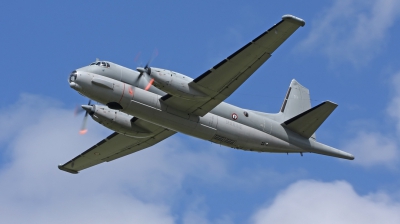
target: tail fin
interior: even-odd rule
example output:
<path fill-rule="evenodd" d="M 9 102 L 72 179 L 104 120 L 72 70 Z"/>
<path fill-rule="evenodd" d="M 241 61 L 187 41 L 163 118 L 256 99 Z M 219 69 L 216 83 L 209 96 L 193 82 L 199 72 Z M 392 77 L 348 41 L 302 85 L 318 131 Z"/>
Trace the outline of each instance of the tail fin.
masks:
<path fill-rule="evenodd" d="M 294 79 L 291 82 L 285 98 L 282 105 L 280 112 L 282 115 L 282 121 L 286 121 L 310 109 L 311 105 L 309 89 L 303 86 Z M 315 133 L 314 132 L 311 136 L 315 141 L 316 137 Z"/>
<path fill-rule="evenodd" d="M 290 84 L 288 91 L 282 105 L 280 112 L 281 112 L 283 116 L 283 120 L 288 120 L 301 113 L 311 108 L 311 104 L 310 99 L 309 90 L 300 84 L 294 79 L 293 79 Z"/>

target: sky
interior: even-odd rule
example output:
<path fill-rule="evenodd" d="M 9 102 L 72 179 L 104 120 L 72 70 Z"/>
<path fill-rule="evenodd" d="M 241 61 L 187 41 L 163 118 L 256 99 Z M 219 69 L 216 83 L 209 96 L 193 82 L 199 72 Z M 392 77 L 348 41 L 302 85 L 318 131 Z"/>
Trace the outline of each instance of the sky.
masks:
<path fill-rule="evenodd" d="M 247 223 L 252 224 L 276 223 L 400 223 L 400 54 L 400 45 L 396 44 L 400 37 L 400 2 L 393 0 L 272 1 L 137 1 L 50 1 L 30 2 L 17 0 L 4 2 L 0 10 L 0 65 L 2 72 L 0 115 L 0 221 L 6 223 L 104 223 L 219 224 Z M 306 25 L 298 29 L 226 102 L 245 108 L 272 113 L 278 112 L 291 80 L 295 79 L 309 89 L 313 107 L 327 99 L 340 105 L 317 131 L 317 141 L 354 154 L 356 160 L 350 161 L 314 154 L 294 155 L 251 152 L 236 150 L 181 134 L 177 134 L 152 147 L 111 162 L 98 165 L 74 175 L 58 170 L 57 165 L 68 161 L 107 136 L 112 132 L 90 119 L 88 134 L 81 136 L 78 132 L 83 118 L 73 116 L 76 105 L 86 104 L 88 100 L 69 87 L 67 79 L 70 72 L 98 59 L 111 61 L 133 69 L 146 63 L 157 48 L 158 54 L 150 66 L 172 70 L 195 78 L 281 20 L 284 14 L 291 14 L 306 20 Z"/>

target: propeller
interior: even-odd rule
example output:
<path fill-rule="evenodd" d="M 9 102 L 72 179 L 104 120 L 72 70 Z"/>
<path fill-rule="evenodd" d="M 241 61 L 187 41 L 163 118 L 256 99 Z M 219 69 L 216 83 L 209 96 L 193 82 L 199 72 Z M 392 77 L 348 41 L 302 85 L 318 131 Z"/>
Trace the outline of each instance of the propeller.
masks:
<path fill-rule="evenodd" d="M 140 67 L 142 64 L 141 60 L 140 62 L 139 62 L 141 54 L 141 52 L 138 52 L 134 59 L 135 64 L 139 64 Z"/>
<path fill-rule="evenodd" d="M 137 71 L 141 72 L 140 73 L 138 77 L 137 76 L 137 81 L 142 77 L 145 72 L 147 75 L 151 74 L 151 70 L 150 66 L 149 66 L 152 61 L 158 56 L 158 51 L 159 50 L 155 49 L 152 56 L 146 64 L 145 67 L 137 67 Z M 146 91 L 150 88 L 154 81 L 154 79 L 151 79 L 145 88 Z M 140 56 L 140 52 L 137 57 L 136 55 L 135 62 Z"/>
<path fill-rule="evenodd" d="M 79 133 L 83 135 L 83 134 L 87 133 L 86 124 L 87 126 L 87 118 L 88 114 L 94 113 L 93 112 L 93 105 L 91 105 L 91 101 L 90 99 L 87 105 L 83 105 L 79 108 L 78 106 L 75 111 L 75 116 L 85 111 L 86 111 L 84 117 L 82 125 L 80 130 Z"/>

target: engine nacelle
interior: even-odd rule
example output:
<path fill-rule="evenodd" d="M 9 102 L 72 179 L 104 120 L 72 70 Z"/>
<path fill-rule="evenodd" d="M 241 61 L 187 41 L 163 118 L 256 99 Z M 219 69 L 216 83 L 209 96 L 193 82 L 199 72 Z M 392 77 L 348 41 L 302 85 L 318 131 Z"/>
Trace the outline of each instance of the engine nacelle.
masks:
<path fill-rule="evenodd" d="M 98 105 L 84 105 L 83 108 L 89 112 L 89 114 L 95 121 L 104 126 L 121 134 L 131 137 L 141 138 L 145 137 L 149 137 L 154 135 L 154 133 L 148 130 L 144 127 L 142 127 L 134 123 L 134 117 L 125 113 L 121 112 L 117 110 L 110 109 L 106 106 Z"/>
<path fill-rule="evenodd" d="M 154 79 L 153 85 L 163 91 L 175 96 L 191 100 L 198 99 L 207 99 L 208 97 L 207 95 L 189 85 L 193 80 L 193 79 L 189 77 L 179 73 L 163 69 L 155 68 L 152 67 L 147 70 L 150 77 Z"/>

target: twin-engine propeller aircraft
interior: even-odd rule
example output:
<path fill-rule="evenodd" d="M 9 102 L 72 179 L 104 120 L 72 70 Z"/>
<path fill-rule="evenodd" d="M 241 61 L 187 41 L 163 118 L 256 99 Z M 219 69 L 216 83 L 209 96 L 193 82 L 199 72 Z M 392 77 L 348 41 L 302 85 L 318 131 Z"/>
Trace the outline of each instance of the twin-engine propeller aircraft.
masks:
<path fill-rule="evenodd" d="M 94 120 L 115 132 L 92 147 L 63 165 L 58 165 L 59 169 L 75 174 L 82 170 L 103 162 L 108 162 L 149 147 L 179 132 L 232 148 L 260 152 L 289 153 L 314 153 L 353 160 L 353 155 L 320 143 L 316 141 L 315 132 L 338 105 L 327 100 L 311 109 L 309 90 L 293 79 L 278 113 L 270 114 L 241 108 L 222 102 L 229 96 L 257 70 L 272 54 L 279 46 L 301 26 L 305 25 L 304 20 L 291 15 L 284 15 L 281 21 L 201 75 L 194 79 L 179 73 L 164 69 L 146 66 L 135 71 L 111 62 L 97 61 L 72 72 L 69 77 L 69 86 L 81 94 L 105 105 L 83 105 L 82 107 Z"/>

